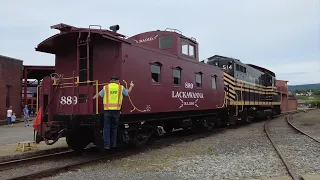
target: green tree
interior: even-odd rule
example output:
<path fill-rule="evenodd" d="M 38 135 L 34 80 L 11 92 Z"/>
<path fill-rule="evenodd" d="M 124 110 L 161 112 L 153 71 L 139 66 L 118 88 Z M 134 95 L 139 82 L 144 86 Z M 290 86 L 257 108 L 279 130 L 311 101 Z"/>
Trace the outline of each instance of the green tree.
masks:
<path fill-rule="evenodd" d="M 310 106 L 313 108 L 320 108 L 320 100 L 312 100 L 314 101 L 310 101 Z"/>
<path fill-rule="evenodd" d="M 320 90 L 313 90 L 312 93 L 313 91 L 313 95 L 318 96 L 320 96 Z"/>

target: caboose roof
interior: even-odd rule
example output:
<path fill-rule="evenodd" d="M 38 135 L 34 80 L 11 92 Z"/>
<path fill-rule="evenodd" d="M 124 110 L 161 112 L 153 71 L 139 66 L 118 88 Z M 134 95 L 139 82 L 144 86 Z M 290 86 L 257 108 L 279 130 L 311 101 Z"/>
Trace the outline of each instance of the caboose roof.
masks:
<path fill-rule="evenodd" d="M 101 29 L 101 25 L 99 29 L 94 28 L 96 29 L 91 28 L 91 26 L 95 26 L 97 25 L 92 25 L 87 28 L 80 28 L 76 27 L 66 24 L 61 23 L 56 25 L 51 26 L 51 29 L 55 29 L 60 30 L 60 33 L 54 35 L 41 42 L 35 49 L 37 51 L 55 54 L 60 43 L 76 40 L 77 40 L 79 34 L 77 33 L 81 32 L 85 32 L 90 33 L 91 36 L 98 35 L 102 37 L 103 38 L 110 39 L 115 41 L 122 42 L 131 43 L 130 41 L 126 40 L 124 35 L 104 29 Z"/>
<path fill-rule="evenodd" d="M 181 31 L 175 29 L 167 28 L 164 30 L 160 30 L 148 31 L 141 33 L 136 34 L 128 38 L 129 39 L 134 41 L 138 43 L 140 41 L 136 40 L 136 39 L 148 37 L 152 38 L 153 36 L 151 35 L 157 36 L 155 35 L 160 35 L 160 36 L 164 35 L 173 34 L 177 36 L 188 40 L 194 43 L 194 44 L 198 44 L 195 38 L 191 37 L 184 36 Z"/>

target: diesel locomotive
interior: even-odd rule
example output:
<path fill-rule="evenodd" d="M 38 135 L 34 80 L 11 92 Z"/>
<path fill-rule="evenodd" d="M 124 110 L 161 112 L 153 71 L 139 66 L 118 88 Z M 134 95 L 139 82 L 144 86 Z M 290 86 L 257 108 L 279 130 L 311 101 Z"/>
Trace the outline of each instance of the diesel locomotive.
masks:
<path fill-rule="evenodd" d="M 98 26 L 89 26 L 89 28 L 80 28 L 65 24 L 58 24 L 50 27 L 61 31 L 42 42 L 36 47 L 36 51 L 54 54 L 56 72 L 49 77 L 45 77 L 40 84 L 38 97 L 41 117 L 36 126 L 36 142 L 44 141 L 49 145 L 54 144 L 60 137 L 65 137 L 69 146 L 76 151 L 81 151 L 90 143 L 94 143 L 98 147 L 102 147 L 103 109 L 102 99 L 92 99 L 108 82 L 111 76 L 115 75 L 119 77 L 122 85 L 128 87 L 128 82 L 134 81 L 135 87 L 128 97 L 124 97 L 121 111 L 118 138 L 118 144 L 132 143 L 136 145 L 141 145 L 147 142 L 152 134 L 161 135 L 178 127 L 191 132 L 199 128 L 211 129 L 216 126 L 237 124 L 240 120 L 248 122 L 256 118 L 264 118 L 280 113 L 280 101 L 279 94 L 276 89 L 276 81 L 274 73 L 264 68 L 249 64 L 243 64 L 240 60 L 216 55 L 209 58 L 205 61 L 199 61 L 199 49 L 196 39 L 187 37 L 177 30 L 171 29 L 151 31 L 128 37 L 118 33 L 119 25 L 111 26 L 109 31 Z"/>

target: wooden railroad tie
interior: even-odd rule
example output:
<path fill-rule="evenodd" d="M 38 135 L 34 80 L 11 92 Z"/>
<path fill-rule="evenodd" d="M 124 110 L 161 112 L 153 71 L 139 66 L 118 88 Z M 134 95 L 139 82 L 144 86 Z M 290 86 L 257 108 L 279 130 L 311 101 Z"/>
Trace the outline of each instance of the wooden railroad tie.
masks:
<path fill-rule="evenodd" d="M 16 151 L 19 151 L 17 150 L 24 152 L 26 148 L 27 149 L 34 149 L 38 150 L 38 147 L 36 143 L 34 142 L 36 141 L 25 141 L 17 143 L 16 147 Z"/>

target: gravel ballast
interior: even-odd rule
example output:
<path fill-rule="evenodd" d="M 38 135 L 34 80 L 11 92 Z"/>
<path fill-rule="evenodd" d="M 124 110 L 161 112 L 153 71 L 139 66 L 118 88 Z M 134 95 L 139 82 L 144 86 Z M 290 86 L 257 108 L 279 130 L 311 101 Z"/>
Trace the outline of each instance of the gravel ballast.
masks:
<path fill-rule="evenodd" d="M 281 151 L 285 157 L 292 166 L 295 172 L 300 175 L 307 174 L 320 173 L 320 143 L 318 143 L 306 136 L 299 133 L 287 124 L 286 120 L 282 119 L 281 121 L 273 121 L 270 123 L 271 135 L 274 140 L 276 144 L 281 150 Z M 317 124 L 316 121 L 319 122 L 319 111 L 311 111 L 308 113 L 302 113 L 293 115 L 291 122 L 294 122 L 294 124 L 303 124 L 307 121 L 310 121 L 310 116 L 315 122 L 311 124 Z M 315 135 L 316 129 L 311 126 L 307 128 L 304 126 L 303 130 L 311 134 Z M 318 113 L 318 117 L 316 116 Z M 318 133 L 319 135 L 319 128 Z"/>
<path fill-rule="evenodd" d="M 258 122 L 246 126 L 224 130 L 209 137 L 190 142 L 181 143 L 162 149 L 152 150 L 125 158 L 98 164 L 88 167 L 82 167 L 76 171 L 60 174 L 54 177 L 44 179 L 115 179 L 207 179 L 263 179 L 273 177 L 288 176 L 286 169 L 270 142 L 267 138 L 263 128 L 264 122 Z M 288 152 L 284 155 L 290 155 L 292 160 L 296 158 L 300 161 L 305 161 L 303 165 L 307 164 L 303 171 L 298 171 L 303 173 L 319 172 L 320 163 L 319 156 L 319 147 L 309 146 L 302 146 L 302 143 L 311 142 L 300 135 L 293 132 L 286 125 L 283 117 L 273 120 L 270 124 L 271 129 L 276 128 L 270 132 L 289 136 L 283 140 L 278 139 L 277 142 L 284 144 L 280 148 L 284 148 Z M 305 154 L 305 150 L 312 151 L 310 156 Z M 320 114 L 318 110 L 316 117 Z"/>
<path fill-rule="evenodd" d="M 286 170 L 264 133 L 263 128 L 263 122 L 259 122 L 245 127 L 241 127 L 237 129 L 229 129 L 209 137 L 191 142 L 182 143 L 165 148 L 151 151 L 126 158 L 109 162 L 110 163 L 99 164 L 95 166 L 82 168 L 80 172 L 72 172 L 59 175 L 49 179 L 86 179 L 91 178 L 98 179 L 102 179 L 106 177 L 116 179 L 209 179 L 242 179 L 277 176 L 286 174 Z"/>

